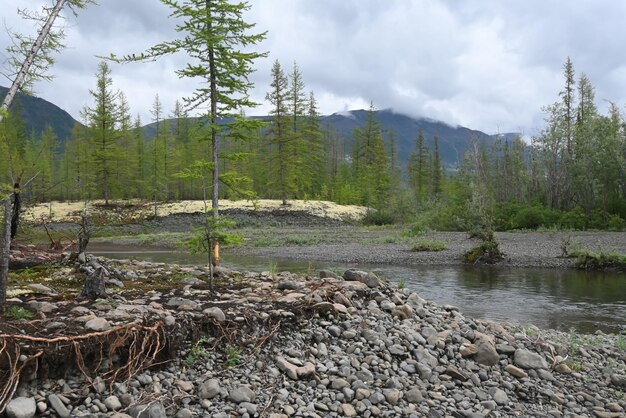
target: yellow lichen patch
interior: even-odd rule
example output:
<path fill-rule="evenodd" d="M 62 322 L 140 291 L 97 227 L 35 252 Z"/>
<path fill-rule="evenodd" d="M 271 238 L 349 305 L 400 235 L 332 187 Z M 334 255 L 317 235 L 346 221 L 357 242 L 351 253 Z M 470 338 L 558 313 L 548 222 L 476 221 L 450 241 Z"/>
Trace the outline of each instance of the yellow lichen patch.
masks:
<path fill-rule="evenodd" d="M 346 221 L 357 221 L 363 218 L 367 211 L 366 207 L 351 205 L 339 205 L 335 203 L 326 201 L 312 201 L 292 200 L 288 201 L 288 205 L 282 205 L 282 201 L 278 200 L 220 200 L 220 209 L 237 209 L 259 211 L 283 210 L 288 211 L 303 211 L 317 216 Z M 60 222 L 77 222 L 85 206 L 85 202 L 50 202 L 44 204 L 40 204 L 27 209 L 24 218 L 35 223 L 44 217 L 47 221 Z M 154 213 L 154 204 L 143 201 L 125 201 L 119 204 L 114 210 L 103 206 L 104 201 L 92 201 L 87 204 L 88 212 L 93 216 L 105 216 L 112 221 L 120 221 L 124 219 L 131 219 L 147 217 Z M 200 213 L 204 211 L 204 201 L 181 201 L 177 202 L 157 204 L 157 216 L 164 216 L 183 213 Z"/>
<path fill-rule="evenodd" d="M 18 288 L 14 288 L 16 289 L 8 289 L 7 292 L 7 297 L 10 298 L 16 297 L 21 295 L 33 293 L 33 289 Z"/>

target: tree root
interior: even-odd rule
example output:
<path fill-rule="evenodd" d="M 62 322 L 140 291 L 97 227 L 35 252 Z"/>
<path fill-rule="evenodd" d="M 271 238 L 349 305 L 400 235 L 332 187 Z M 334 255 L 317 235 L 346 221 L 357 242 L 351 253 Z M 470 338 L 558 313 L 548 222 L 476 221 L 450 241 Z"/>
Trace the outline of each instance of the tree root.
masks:
<path fill-rule="evenodd" d="M 157 358 L 169 344 L 162 322 L 158 322 L 151 327 L 133 323 L 118 326 L 105 331 L 73 336 L 61 336 L 49 338 L 22 335 L 0 334 L 0 413 L 2 413 L 17 389 L 24 371 L 32 364 L 36 373 L 42 361 L 48 357 L 61 356 L 66 359 L 73 357 L 73 365 L 82 373 L 89 383 L 93 385 L 93 376 L 88 372 L 97 373 L 110 385 L 121 379 L 129 379 L 134 375 L 154 365 Z M 109 370 L 105 373 L 101 370 L 104 360 L 108 360 Z M 95 364 L 95 367 L 86 367 L 85 356 L 90 356 L 90 364 Z M 113 367 L 115 358 L 119 359 L 119 367 Z"/>

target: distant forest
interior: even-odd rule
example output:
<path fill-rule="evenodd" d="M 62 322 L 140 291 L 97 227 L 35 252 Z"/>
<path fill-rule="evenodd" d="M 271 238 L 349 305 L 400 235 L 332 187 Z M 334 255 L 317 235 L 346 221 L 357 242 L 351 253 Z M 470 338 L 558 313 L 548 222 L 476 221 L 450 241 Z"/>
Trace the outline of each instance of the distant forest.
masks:
<path fill-rule="evenodd" d="M 372 106 L 363 125 L 354 130 L 349 138 L 321 122 L 314 93 L 306 90 L 303 75 L 296 64 L 286 72 L 277 60 L 272 69 L 272 85 L 265 98 L 273 107 L 269 117 L 255 125 L 232 126 L 219 131 L 220 197 L 232 199 L 314 199 L 373 207 L 371 223 L 412 222 L 419 227 L 443 230 L 465 230 L 484 224 L 499 230 L 545 228 L 598 229 L 624 230 L 626 223 L 626 120 L 616 104 L 611 103 L 607 114 L 601 114 L 595 105 L 594 88 L 585 73 L 577 77 L 570 59 L 563 66 L 563 89 L 554 103 L 545 108 L 546 126 L 529 144 L 520 138 L 499 137 L 494 141 L 472 140 L 457 167 L 444 170 L 439 147 L 442 138 L 426 137 L 418 129 L 411 154 L 400 156 L 393 132 L 383 131 Z M 203 160 L 212 154 L 208 123 L 189 116 L 180 102 L 168 111 L 156 95 L 151 111 L 151 133 L 146 136 L 141 119 L 133 117 L 124 93 L 113 86 L 110 67 L 102 61 L 96 75 L 90 101 L 82 113 L 83 125 L 77 124 L 63 147 L 49 125 L 39 136 L 28 132 L 17 108 L 0 125 L 6 139 L 1 145 L 0 172 L 34 177 L 22 192 L 28 202 L 104 199 L 108 202 L 123 199 L 166 201 L 204 198 L 211 174 L 210 164 Z"/>

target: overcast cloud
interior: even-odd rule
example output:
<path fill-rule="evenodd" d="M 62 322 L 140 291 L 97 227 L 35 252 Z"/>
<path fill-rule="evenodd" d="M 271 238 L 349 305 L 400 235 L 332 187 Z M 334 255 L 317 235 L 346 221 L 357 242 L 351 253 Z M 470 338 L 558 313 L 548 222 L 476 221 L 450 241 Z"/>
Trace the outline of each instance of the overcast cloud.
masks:
<path fill-rule="evenodd" d="M 598 104 L 602 110 L 606 100 L 626 105 L 626 61 L 624 57 L 626 2 L 615 0 L 509 0 L 460 1 L 456 0 L 253 0 L 247 19 L 269 34 L 259 49 L 270 52 L 268 58 L 258 61 L 253 80 L 257 84 L 251 96 L 263 105 L 248 114 L 267 114 L 268 106 L 264 101 L 272 63 L 277 58 L 288 73 L 295 60 L 301 68 L 307 89 L 314 91 L 324 114 L 367 107 L 372 100 L 377 108 L 391 108 L 400 113 L 436 119 L 492 133 L 515 131 L 535 135 L 543 126 L 541 107 L 554 102 L 562 85 L 562 65 L 569 55 L 577 73 L 586 72 L 595 87 Z M 157 0 L 99 0 L 100 5 L 82 11 L 77 19 L 71 18 L 66 41 L 68 47 L 59 57 L 53 72 L 56 78 L 52 83 L 39 83 L 35 92 L 79 118 L 81 108 L 92 103 L 88 90 L 94 88 L 99 55 L 139 52 L 157 42 L 175 37 L 168 9 Z M 169 113 L 177 99 L 190 95 L 196 86 L 195 81 L 178 79 L 173 72 L 186 63 L 185 56 L 175 56 L 153 63 L 120 65 L 112 64 L 114 85 L 126 94 L 133 112 L 141 115 L 143 122 L 149 121 L 151 106 L 157 93 Z M 2 17 L 6 26 L 26 32 L 30 30 L 28 24 L 17 19 L 14 13 L 17 7 L 33 7 L 44 2 L 29 0 L 3 0 Z M 0 37 L 0 48 L 4 50 L 9 41 L 5 32 Z M 6 78 L 0 84 L 8 86 Z"/>

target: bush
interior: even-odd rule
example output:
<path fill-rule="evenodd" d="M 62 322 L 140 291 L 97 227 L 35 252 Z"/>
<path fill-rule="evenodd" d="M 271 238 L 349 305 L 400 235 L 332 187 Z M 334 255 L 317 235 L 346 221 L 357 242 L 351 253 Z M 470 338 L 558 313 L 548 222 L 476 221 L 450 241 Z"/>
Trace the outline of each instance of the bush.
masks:
<path fill-rule="evenodd" d="M 494 240 L 495 241 L 485 241 L 465 253 L 463 259 L 465 263 L 476 264 L 494 264 L 496 263 L 504 258 L 504 254 L 500 251 L 498 242 Z"/>
<path fill-rule="evenodd" d="M 607 225 L 606 226 L 608 230 L 615 231 L 622 231 L 626 229 L 626 221 L 616 214 L 612 214 L 614 215 L 610 215 L 607 221 Z"/>
<path fill-rule="evenodd" d="M 393 213 L 381 210 L 371 210 L 363 217 L 362 221 L 364 225 L 375 225 L 379 226 L 384 225 L 391 225 L 396 223 L 396 218 Z"/>
<path fill-rule="evenodd" d="M 576 208 L 570 211 L 562 213 L 559 220 L 560 226 L 563 229 L 584 230 L 586 226 L 586 217 L 581 208 Z"/>
<path fill-rule="evenodd" d="M 445 242 L 438 240 L 420 240 L 412 247 L 411 251 L 416 252 L 436 252 L 446 250 L 447 246 Z"/>

